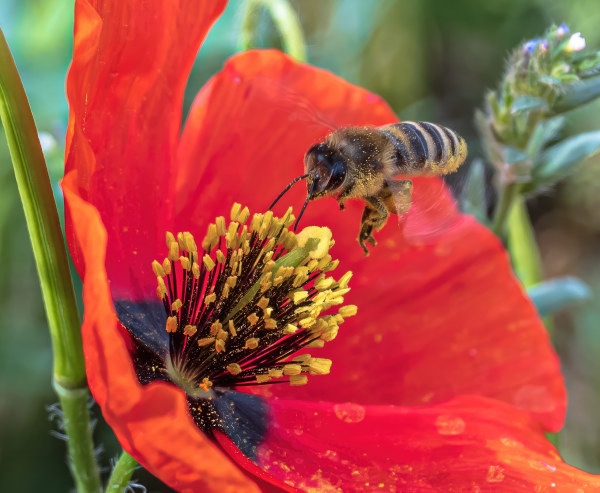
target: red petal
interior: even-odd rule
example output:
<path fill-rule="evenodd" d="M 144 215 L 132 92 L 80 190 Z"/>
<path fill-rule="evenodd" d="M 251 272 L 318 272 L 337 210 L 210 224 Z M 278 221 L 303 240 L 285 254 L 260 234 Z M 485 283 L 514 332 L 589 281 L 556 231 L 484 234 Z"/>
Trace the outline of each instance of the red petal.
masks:
<path fill-rule="evenodd" d="M 73 59 L 67 81 L 70 116 L 67 140 L 66 172 L 76 170 L 77 193 L 97 208 L 108 230 L 109 238 L 107 267 L 113 290 L 120 287 L 127 291 L 131 284 L 130 273 L 135 272 L 139 282 L 154 283 L 149 265 L 156 254 L 143 246 L 162 245 L 173 205 L 170 185 L 177 143 L 179 139 L 183 94 L 190 70 L 198 49 L 207 32 L 224 8 L 225 0 L 202 2 L 195 0 L 177 0 L 157 3 L 77 0 Z M 71 250 L 78 269 L 82 267 L 82 252 Z M 67 233 L 73 245 L 71 226 L 67 219 Z"/>
<path fill-rule="evenodd" d="M 561 428 L 567 401 L 558 362 L 539 318 L 511 271 L 505 252 L 492 234 L 469 217 L 459 215 L 445 188 L 438 179 L 416 178 L 411 211 L 403 218 L 403 230 L 396 227 L 394 216 L 377 236 L 379 244 L 366 261 L 355 239 L 363 204 L 352 202 L 342 214 L 332 199 L 317 200 L 309 206 L 304 224 L 326 224 L 333 230 L 336 243 L 333 253 L 342 260 L 341 269 L 352 269 L 355 274 L 347 301 L 359 305 L 359 315 L 343 325 L 338 338 L 319 353 L 334 360 L 332 376 L 311 378 L 307 387 L 271 386 L 266 391 L 275 395 L 307 399 L 356 400 L 365 404 L 420 404 L 438 402 L 466 393 L 490 396 L 535 412 L 551 430 Z M 264 210 L 288 181 L 302 173 L 302 156 L 309 146 L 331 130 L 326 121 L 338 125 L 383 124 L 394 120 L 394 115 L 379 98 L 323 70 L 299 63 L 275 51 L 244 53 L 232 58 L 223 69 L 198 95 L 185 128 L 179 153 L 181 166 L 177 199 L 179 229 L 204 230 L 215 215 L 227 214 L 230 204 L 237 200 L 255 210 Z M 291 191 L 284 203 L 301 204 L 306 193 L 301 185 Z"/>
<path fill-rule="evenodd" d="M 460 491 L 471 492 L 500 491 L 506 492 L 529 491 L 583 492 L 600 489 L 600 478 L 578 470 L 564 463 L 552 445 L 546 440 L 542 429 L 527 413 L 495 400 L 472 396 L 428 407 L 405 408 L 389 406 L 362 406 L 355 404 L 310 403 L 298 401 L 270 400 L 269 430 L 258 452 L 257 465 L 287 484 L 305 491 L 335 491 L 354 492 L 373 491 L 396 492 Z M 218 440 L 225 445 L 228 440 L 219 435 Z"/>
<path fill-rule="evenodd" d="M 92 394 L 102 409 L 103 415 L 124 448 L 147 469 L 178 491 L 187 492 L 205 491 L 210 492 L 259 492 L 258 488 L 198 429 L 191 418 L 183 391 L 160 381 L 143 387 L 139 384 L 132 365 L 131 356 L 126 346 L 126 337 L 121 331 L 113 308 L 105 267 L 107 233 L 95 208 L 78 197 L 74 173 L 69 173 L 63 181 L 66 203 L 73 221 L 72 239 L 81 253 L 85 272 L 83 293 L 86 310 L 82 331 L 88 381 Z"/>

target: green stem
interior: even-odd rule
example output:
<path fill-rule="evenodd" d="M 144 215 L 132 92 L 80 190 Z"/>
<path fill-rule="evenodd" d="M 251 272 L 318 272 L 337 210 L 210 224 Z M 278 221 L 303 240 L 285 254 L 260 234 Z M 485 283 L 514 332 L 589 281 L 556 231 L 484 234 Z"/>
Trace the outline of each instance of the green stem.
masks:
<path fill-rule="evenodd" d="M 0 29 L 0 115 L 4 128 L 27 224 L 40 281 L 42 294 L 50 331 L 54 356 L 53 380 L 64 414 L 63 420 L 68 437 L 67 443 L 73 476 L 79 492 L 98 492 L 100 488 L 99 474 L 94 452 L 87 404 L 88 396 L 79 319 L 60 223 L 44 158 L 32 113 L 15 64 L 3 34 Z"/>
<path fill-rule="evenodd" d="M 115 465 L 107 485 L 105 492 L 108 493 L 119 493 L 124 492 L 131 479 L 131 477 L 134 471 L 138 466 L 138 462 L 130 455 L 125 451 L 123 451 L 120 457 Z"/>
<path fill-rule="evenodd" d="M 542 270 L 540 256 L 532 226 L 523 196 L 519 195 L 515 198 L 508 217 L 508 248 L 511 255 L 513 265 L 515 272 L 526 288 L 528 288 L 541 282 L 542 278 Z"/>
<path fill-rule="evenodd" d="M 543 275 L 540 254 L 531 222 L 527 209 L 525 200 L 522 195 L 518 194 L 513 201 L 512 207 L 508 216 L 508 243 L 507 241 L 508 249 L 515 272 L 525 287 L 527 288 L 540 283 Z M 554 330 L 552 318 L 548 316 L 543 318 L 546 329 L 552 338 Z M 559 444 L 559 438 L 557 433 L 547 433 L 546 436 L 557 448 Z"/>
<path fill-rule="evenodd" d="M 510 183 L 505 185 L 501 188 L 499 201 L 496 207 L 492 226 L 492 230 L 499 238 L 504 238 L 506 229 L 506 223 L 515 199 L 519 194 L 519 184 L 515 183 Z"/>
<path fill-rule="evenodd" d="M 266 8 L 269 12 L 278 30 L 283 46 L 283 50 L 298 60 L 303 62 L 307 60 L 305 39 L 297 15 L 287 0 L 247 0 L 243 6 L 242 22 L 240 32 L 240 46 L 242 50 L 247 50 L 254 46 L 258 28 L 259 15 L 262 7 Z"/>

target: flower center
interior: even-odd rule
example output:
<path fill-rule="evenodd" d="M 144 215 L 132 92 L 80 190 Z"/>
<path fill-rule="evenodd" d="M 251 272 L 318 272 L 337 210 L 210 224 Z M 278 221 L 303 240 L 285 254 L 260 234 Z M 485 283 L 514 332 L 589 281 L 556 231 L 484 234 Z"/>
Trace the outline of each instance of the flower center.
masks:
<path fill-rule="evenodd" d="M 290 208 L 283 218 L 274 217 L 271 211 L 253 215 L 248 226 L 249 211 L 236 203 L 231 210 L 231 222 L 227 225 L 224 217 L 219 217 L 210 226 L 199 251 L 193 236 L 188 232 L 166 235 L 168 255 L 162 262 L 154 261 L 152 265 L 157 278 L 157 296 L 162 302 L 167 315 L 166 330 L 169 335 L 169 353 L 166 370 L 172 382 L 184 389 L 190 397 L 210 397 L 212 387 L 246 386 L 288 382 L 292 385 L 305 385 L 309 375 L 324 375 L 330 372 L 331 360 L 297 353 L 304 348 L 319 347 L 335 338 L 344 319 L 357 313 L 354 305 L 341 306 L 336 313 L 331 313 L 331 307 L 342 305 L 352 273 L 347 272 L 337 280 L 326 275 L 339 265 L 328 252 L 333 243 L 329 228 L 308 227 L 296 235 L 287 228 L 295 221 Z"/>

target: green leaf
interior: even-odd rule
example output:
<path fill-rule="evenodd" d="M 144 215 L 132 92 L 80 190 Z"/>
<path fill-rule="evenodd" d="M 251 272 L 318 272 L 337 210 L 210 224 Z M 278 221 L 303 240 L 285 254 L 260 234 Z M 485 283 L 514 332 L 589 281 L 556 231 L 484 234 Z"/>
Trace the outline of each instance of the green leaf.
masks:
<path fill-rule="evenodd" d="M 535 109 L 546 109 L 547 103 L 543 98 L 536 97 L 529 95 L 524 95 L 517 98 L 513 103 L 511 107 L 511 112 L 514 113 Z"/>
<path fill-rule="evenodd" d="M 562 113 L 579 107 L 592 101 L 600 96 L 600 75 L 596 75 L 568 85 L 552 106 L 552 110 L 556 114 Z"/>
<path fill-rule="evenodd" d="M 470 167 L 464 192 L 461 199 L 461 208 L 465 213 L 473 215 L 481 223 L 486 224 L 488 221 L 486 206 L 485 187 L 485 169 L 483 161 L 477 157 L 472 163 Z"/>
<path fill-rule="evenodd" d="M 600 149 L 600 131 L 594 131 L 590 132 L 582 133 L 567 139 L 545 150 L 538 161 L 533 168 L 532 174 L 534 185 L 550 185 L 569 175 L 581 161 L 599 151 Z"/>
<path fill-rule="evenodd" d="M 504 162 L 507 164 L 513 164 L 527 160 L 528 156 L 525 152 L 512 146 L 502 145 Z"/>
<path fill-rule="evenodd" d="M 526 154 L 531 161 L 536 162 L 539 154 L 545 145 L 552 140 L 556 138 L 559 132 L 562 128 L 565 122 L 565 117 L 559 116 L 546 120 L 542 120 L 537 124 L 527 145 Z"/>
<path fill-rule="evenodd" d="M 528 293 L 535 305 L 540 316 L 547 316 L 563 308 L 573 305 L 591 298 L 591 290 L 584 282 L 574 277 L 562 277 L 538 284 L 528 289 Z"/>

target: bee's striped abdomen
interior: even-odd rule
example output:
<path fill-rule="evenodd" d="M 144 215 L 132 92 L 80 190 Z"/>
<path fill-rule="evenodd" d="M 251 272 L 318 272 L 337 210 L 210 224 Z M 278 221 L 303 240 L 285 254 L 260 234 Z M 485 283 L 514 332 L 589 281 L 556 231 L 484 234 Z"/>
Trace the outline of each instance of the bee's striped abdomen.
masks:
<path fill-rule="evenodd" d="M 395 150 L 393 159 L 398 173 L 421 175 L 440 175 L 453 172 L 465 161 L 467 153 L 466 143 L 462 137 L 455 132 L 445 127 L 427 122 L 413 122 L 409 121 L 380 127 L 381 131 L 393 145 Z"/>

